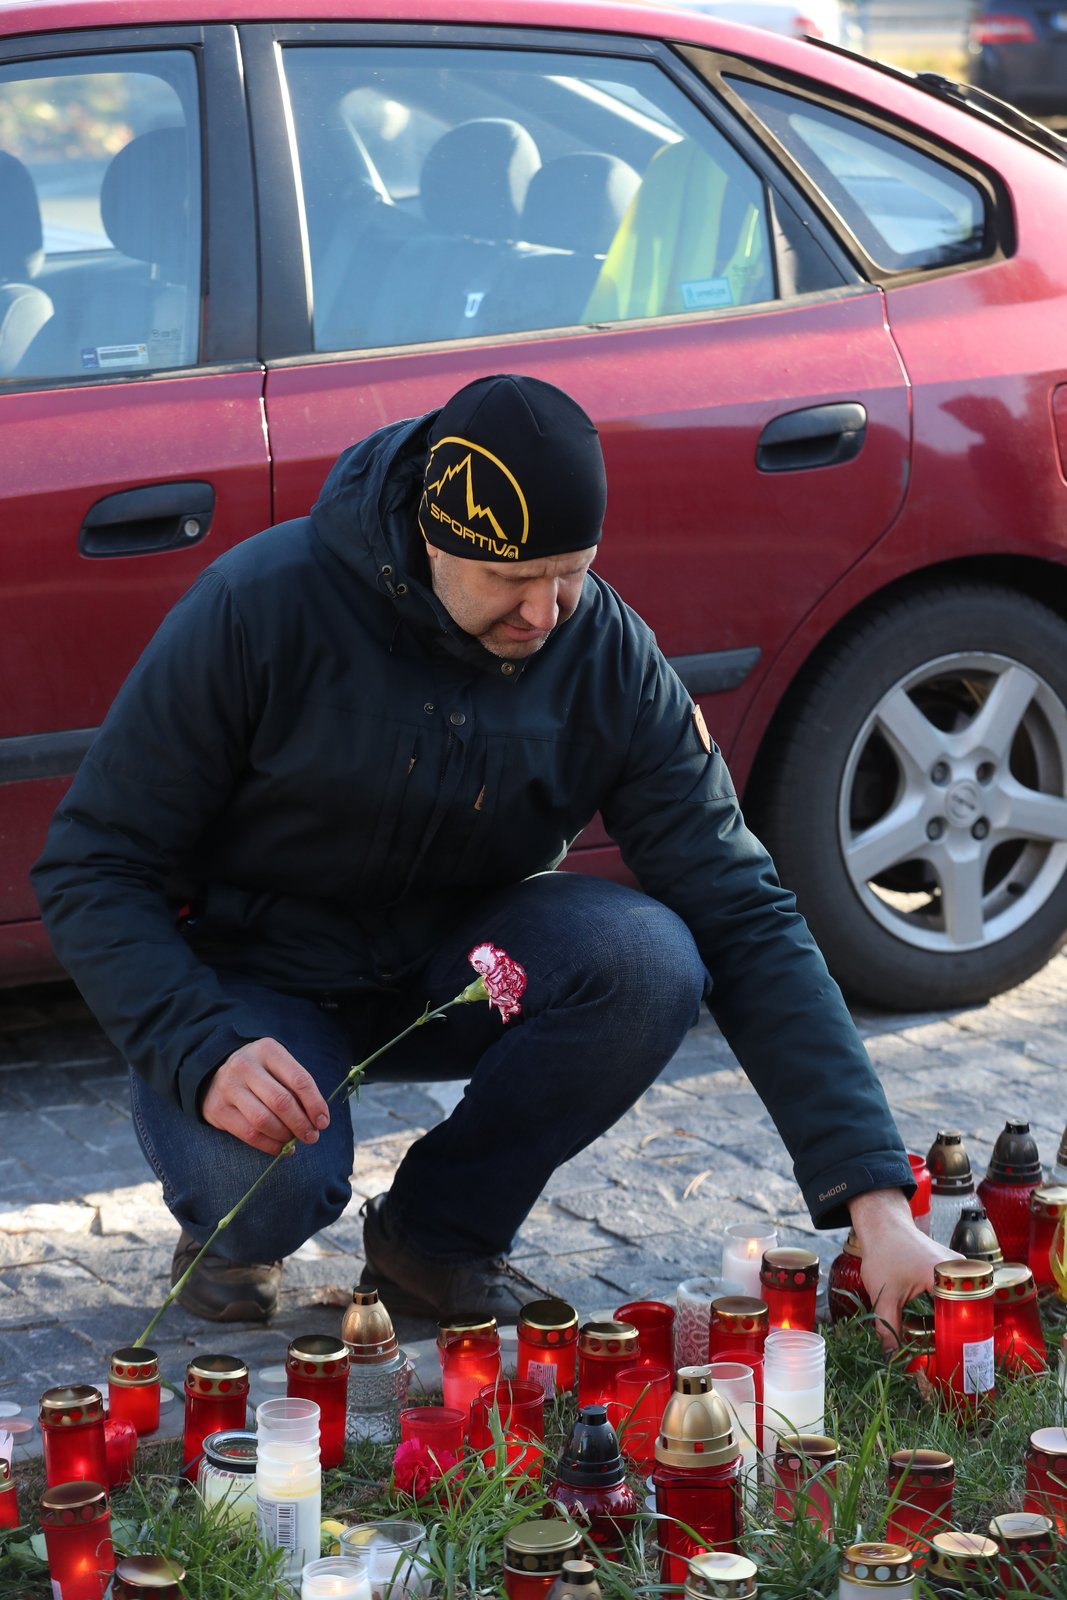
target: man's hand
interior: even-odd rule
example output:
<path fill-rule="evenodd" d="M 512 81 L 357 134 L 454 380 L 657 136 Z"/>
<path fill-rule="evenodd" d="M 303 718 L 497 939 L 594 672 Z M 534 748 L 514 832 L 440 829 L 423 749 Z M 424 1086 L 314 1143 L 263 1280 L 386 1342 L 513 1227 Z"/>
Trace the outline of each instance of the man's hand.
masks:
<path fill-rule="evenodd" d="M 311 1145 L 330 1121 L 329 1109 L 310 1074 L 274 1039 L 261 1039 L 242 1046 L 217 1068 L 200 1105 L 204 1120 L 266 1154 L 276 1156 L 291 1137 Z"/>
<path fill-rule="evenodd" d="M 932 1240 L 916 1227 L 907 1202 L 899 1188 L 869 1192 L 849 1199 L 848 1206 L 862 1254 L 861 1277 L 879 1321 L 875 1324 L 885 1352 L 890 1355 L 899 1341 L 902 1309 L 911 1299 L 932 1288 L 934 1265 L 959 1254 Z"/>

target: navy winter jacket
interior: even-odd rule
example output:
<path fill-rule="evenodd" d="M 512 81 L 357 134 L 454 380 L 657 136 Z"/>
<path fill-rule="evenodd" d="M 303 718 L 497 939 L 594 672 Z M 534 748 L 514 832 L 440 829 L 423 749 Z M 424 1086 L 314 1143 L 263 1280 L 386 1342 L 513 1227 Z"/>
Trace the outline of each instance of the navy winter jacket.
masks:
<path fill-rule="evenodd" d="M 431 592 L 415 514 L 432 415 L 381 429 L 338 459 L 310 516 L 274 527 L 234 547 L 208 568 L 168 616 L 123 687 L 56 815 L 33 877 L 52 944 L 115 1045 L 138 1071 L 193 1116 L 205 1078 L 240 1045 L 263 1034 L 247 1006 L 224 996 L 213 968 L 237 969 L 283 989 L 314 994 L 391 986 L 418 969 L 438 941 L 485 893 L 554 867 L 598 809 L 644 891 L 671 907 L 689 925 L 712 979 L 711 1011 L 781 1131 L 812 1214 L 822 1226 L 847 1226 L 846 1198 L 874 1187 L 912 1188 L 911 1172 L 883 1094 L 836 986 L 761 845 L 745 828 L 722 757 L 702 741 L 690 697 L 662 655 L 649 628 L 592 572 L 575 611 L 526 662 L 500 660 L 459 629 Z"/>

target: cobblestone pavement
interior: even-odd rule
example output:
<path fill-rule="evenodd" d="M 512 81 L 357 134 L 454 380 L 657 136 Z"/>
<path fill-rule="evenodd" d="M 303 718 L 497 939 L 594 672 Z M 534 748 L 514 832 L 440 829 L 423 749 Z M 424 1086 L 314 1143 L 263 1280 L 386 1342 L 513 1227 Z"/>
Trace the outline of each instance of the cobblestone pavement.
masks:
<path fill-rule="evenodd" d="M 34 1418 L 39 1393 L 54 1383 L 104 1381 L 109 1351 L 137 1337 L 164 1295 L 176 1230 L 138 1148 L 131 1124 L 124 1068 L 70 989 L 54 987 L 0 994 L 0 1401 L 23 1408 L 15 1424 Z M 707 1016 L 691 1033 L 658 1082 L 616 1127 L 557 1173 L 521 1232 L 512 1259 L 590 1316 L 638 1295 L 667 1297 L 683 1277 L 718 1268 L 722 1228 L 734 1220 L 772 1221 L 784 1242 L 811 1245 L 830 1263 L 842 1236 L 814 1233 L 771 1120 Z M 1067 1115 L 1067 954 L 1030 982 L 980 1008 L 917 1016 L 856 1015 L 909 1149 L 926 1151 L 939 1125 L 959 1127 L 981 1176 L 996 1134 L 1008 1116 L 1028 1116 L 1046 1164 L 1052 1164 Z M 409 1143 L 451 1108 L 461 1085 L 371 1085 L 360 1095 L 354 1199 L 340 1220 L 287 1261 L 280 1311 L 268 1329 L 206 1324 L 172 1306 L 153 1337 L 166 1379 L 179 1386 L 192 1353 L 223 1350 L 243 1355 L 255 1375 L 284 1361 L 286 1342 L 297 1333 L 334 1332 L 362 1265 L 359 1204 L 385 1187 Z M 397 1332 L 429 1384 L 436 1368 L 429 1324 L 398 1321 Z M 180 1426 L 181 1405 L 164 1410 L 164 1433 Z M 38 1435 L 32 1429 L 19 1437 L 20 1450 L 34 1452 Z M 257 1376 L 253 1401 L 269 1392 Z"/>

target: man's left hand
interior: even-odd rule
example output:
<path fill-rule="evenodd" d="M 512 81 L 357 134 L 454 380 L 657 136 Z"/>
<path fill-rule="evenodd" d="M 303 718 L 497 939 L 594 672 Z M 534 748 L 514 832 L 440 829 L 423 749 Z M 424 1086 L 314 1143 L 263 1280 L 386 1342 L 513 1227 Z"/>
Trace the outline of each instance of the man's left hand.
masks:
<path fill-rule="evenodd" d="M 848 1206 L 862 1254 L 861 1277 L 878 1319 L 876 1327 L 884 1349 L 888 1355 L 895 1349 L 900 1336 L 902 1308 L 911 1300 L 933 1287 L 933 1269 L 938 1262 L 954 1257 L 958 1253 L 938 1244 L 917 1228 L 901 1189 L 871 1191 L 848 1200 Z"/>

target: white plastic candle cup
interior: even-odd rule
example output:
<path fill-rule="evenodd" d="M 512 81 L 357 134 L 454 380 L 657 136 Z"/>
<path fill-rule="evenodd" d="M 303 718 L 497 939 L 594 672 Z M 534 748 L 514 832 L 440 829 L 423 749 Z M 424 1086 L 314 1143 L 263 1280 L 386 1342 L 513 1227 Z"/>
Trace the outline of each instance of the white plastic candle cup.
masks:
<path fill-rule="evenodd" d="M 741 1295 L 744 1291 L 738 1281 L 709 1274 L 689 1278 L 679 1283 L 676 1295 L 675 1345 L 675 1367 L 707 1364 L 709 1344 L 710 1310 L 712 1301 L 720 1297 Z"/>
<path fill-rule="evenodd" d="M 741 1283 L 740 1293 L 748 1297 L 761 1299 L 760 1270 L 763 1254 L 777 1246 L 778 1237 L 776 1228 L 763 1233 L 748 1223 L 736 1223 L 725 1228 L 722 1258 L 722 1277 Z"/>
<path fill-rule="evenodd" d="M 725 1360 L 711 1362 L 709 1370 L 714 1390 L 726 1404 L 734 1421 L 734 1439 L 742 1454 L 742 1476 L 746 1506 L 751 1509 L 756 1499 L 758 1451 L 756 1435 L 755 1380 L 752 1369 L 739 1362 Z"/>
<path fill-rule="evenodd" d="M 826 1345 L 822 1335 L 804 1331 L 778 1329 L 768 1335 L 764 1351 L 764 1402 L 762 1450 L 765 1456 L 773 1457 L 779 1436 L 783 1434 L 821 1434 L 825 1432 L 825 1371 Z"/>
<path fill-rule="evenodd" d="M 317 1403 L 302 1398 L 278 1397 L 262 1402 L 256 1409 L 256 1431 L 260 1443 L 277 1440 L 292 1443 L 319 1442 L 320 1409 Z"/>
<path fill-rule="evenodd" d="M 302 1573 L 301 1600 L 372 1600 L 372 1589 L 365 1562 L 352 1556 L 332 1556 L 314 1560 L 305 1565 Z"/>
<path fill-rule="evenodd" d="M 376 1524 L 359 1524 L 346 1529 L 340 1539 L 342 1555 L 352 1555 L 366 1564 L 370 1581 L 373 1600 L 405 1600 L 409 1597 L 422 1597 L 431 1595 L 432 1574 L 419 1559 L 418 1552 L 425 1538 L 425 1527 L 413 1521 L 384 1521 Z"/>

